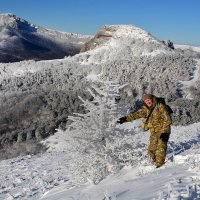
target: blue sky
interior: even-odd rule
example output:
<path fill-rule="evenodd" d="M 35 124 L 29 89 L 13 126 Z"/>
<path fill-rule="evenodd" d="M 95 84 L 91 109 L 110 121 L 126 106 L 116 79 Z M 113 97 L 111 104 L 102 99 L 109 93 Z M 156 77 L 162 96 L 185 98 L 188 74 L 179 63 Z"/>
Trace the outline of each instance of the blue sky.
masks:
<path fill-rule="evenodd" d="M 69 32 L 88 34 L 94 34 L 98 31 L 100 27 L 106 24 L 133 24 L 149 32 L 159 39 L 170 39 L 175 43 L 196 45 L 200 46 L 200 0 L 0 0 L 0 13 L 12 13 L 27 20 L 32 23 L 47 28 Z"/>

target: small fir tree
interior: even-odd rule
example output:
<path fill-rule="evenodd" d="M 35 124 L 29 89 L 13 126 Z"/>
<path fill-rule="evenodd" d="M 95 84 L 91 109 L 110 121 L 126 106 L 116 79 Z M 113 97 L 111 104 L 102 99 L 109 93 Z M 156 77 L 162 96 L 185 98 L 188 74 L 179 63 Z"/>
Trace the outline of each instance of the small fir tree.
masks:
<path fill-rule="evenodd" d="M 72 159 L 71 170 L 75 176 L 74 177 L 80 182 L 85 182 L 89 180 L 93 182 L 93 183 L 97 183 L 103 179 L 107 175 L 112 172 L 117 171 L 120 167 L 117 156 L 111 153 L 113 151 L 111 143 L 113 143 L 116 130 L 116 121 L 118 117 L 118 107 L 116 101 L 119 95 L 119 85 L 110 81 L 104 81 L 106 82 L 99 81 L 98 85 L 93 85 L 91 89 L 87 89 L 91 95 L 93 100 L 85 100 L 80 97 L 78 98 L 84 103 L 82 104 L 87 112 L 86 114 L 75 113 L 75 116 L 70 116 L 69 118 L 72 122 L 68 128 L 66 132 L 69 143 L 68 147 L 71 152 Z"/>

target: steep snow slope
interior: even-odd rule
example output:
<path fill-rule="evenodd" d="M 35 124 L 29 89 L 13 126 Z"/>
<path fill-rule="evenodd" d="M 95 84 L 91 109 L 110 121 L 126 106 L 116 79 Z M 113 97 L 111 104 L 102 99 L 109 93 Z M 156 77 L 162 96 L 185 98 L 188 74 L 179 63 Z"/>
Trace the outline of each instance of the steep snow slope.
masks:
<path fill-rule="evenodd" d="M 15 15 L 11 14 L 1 14 L 0 17 L 0 62 L 10 62 L 30 59 L 39 60 L 47 59 L 62 58 L 65 56 L 74 55 L 79 52 L 82 44 L 88 40 L 91 36 L 85 36 L 77 34 L 60 32 L 46 29 L 43 28 L 30 23 L 25 20 L 20 18 Z"/>
<path fill-rule="evenodd" d="M 199 199 L 200 197 L 200 189 L 199 184 L 200 180 L 199 173 L 195 173 L 195 170 L 188 170 L 188 166 L 172 164 L 170 164 L 162 169 L 157 170 L 150 166 L 141 167 L 140 169 L 126 168 L 123 169 L 120 174 L 114 175 L 109 177 L 97 186 L 93 185 L 88 185 L 80 187 L 75 187 L 71 189 L 67 189 L 68 184 L 64 184 L 54 189 L 42 197 L 41 200 L 55 200 L 53 199 L 67 200 L 71 199 L 78 200 L 86 200 L 90 199 L 101 200 L 105 199 L 114 200 L 143 200 L 164 199 L 173 200 L 182 198 L 190 200 Z M 179 161 L 177 157 L 177 162 Z"/>
<path fill-rule="evenodd" d="M 167 161 L 165 165 L 159 169 L 157 169 L 149 162 L 147 158 L 144 158 L 133 167 L 126 167 L 116 174 L 108 177 L 99 184 L 95 185 L 89 183 L 80 187 L 80 186 L 69 189 L 67 188 L 68 184 L 64 184 L 52 190 L 46 194 L 41 199 L 51 200 L 56 198 L 61 199 L 74 199 L 78 200 L 80 199 L 84 200 L 89 199 L 101 200 L 105 199 L 122 200 L 128 200 L 139 199 L 143 200 L 156 199 L 166 199 L 170 200 L 179 199 L 186 199 L 191 200 L 200 198 L 200 179 L 199 166 L 200 153 L 199 148 L 200 142 L 199 138 L 200 130 L 200 124 L 196 123 L 185 127 L 178 126 L 178 127 L 173 126 L 168 149 Z M 132 139 L 133 143 L 139 143 L 143 142 L 146 149 L 148 144 L 147 136 L 148 138 L 148 133 L 137 132 L 139 136 L 133 134 Z M 49 139 L 48 145 L 55 151 L 59 152 L 59 141 L 61 141 L 61 146 L 64 138 L 57 135 L 57 140 L 53 140 Z M 129 128 L 132 133 L 137 127 L 137 120 L 129 125 L 122 125 L 122 128 L 125 127 Z"/>
<path fill-rule="evenodd" d="M 92 49 L 64 59 L 44 61 L 24 61 L 13 63 L 0 63 L 0 99 L 1 103 L 0 112 L 0 139 L 5 155 L 7 151 L 5 146 L 17 142 L 24 142 L 37 139 L 37 142 L 53 133 L 59 126 L 64 127 L 67 122 L 67 116 L 75 112 L 83 112 L 78 96 L 90 98 L 86 88 L 91 84 L 86 77 L 92 77 L 97 76 L 104 80 L 113 80 L 117 81 L 122 85 L 128 83 L 128 86 L 121 93 L 121 99 L 120 103 L 128 107 L 137 108 L 136 102 L 140 100 L 144 92 L 151 92 L 158 96 L 164 96 L 174 110 L 174 124 L 188 124 L 200 120 L 198 97 L 199 88 L 199 74 L 196 78 L 195 87 L 189 89 L 191 99 L 183 99 L 183 88 L 179 85 L 180 81 L 188 81 L 192 78 L 191 74 L 198 63 L 192 57 L 170 49 L 164 45 L 158 40 L 145 31 L 132 25 L 110 25 L 102 28 L 109 37 L 106 41 L 101 41 Z"/>
<path fill-rule="evenodd" d="M 199 163 L 200 155 L 199 147 L 200 143 L 200 124 L 196 123 L 186 127 L 177 126 L 173 126 L 169 144 L 167 164 L 159 169 L 157 169 L 145 158 L 134 167 L 128 166 L 123 169 L 117 174 L 111 175 L 97 185 L 90 183 L 83 185 L 74 185 L 68 170 L 69 159 L 68 152 L 63 151 L 63 149 L 58 147 L 60 142 L 64 142 L 64 138 L 57 136 L 57 140 L 49 140 L 49 144 L 54 150 L 48 153 L 34 156 L 30 155 L 2 161 L 0 163 L 0 199 L 39 199 L 52 200 L 56 199 L 65 200 L 69 199 L 82 200 L 101 200 L 105 199 L 116 200 L 128 200 L 139 199 L 143 200 L 158 199 L 166 199 L 170 200 L 174 199 L 183 198 L 190 200 L 200 198 L 200 175 L 199 173 L 200 167 Z M 146 155 L 148 142 L 149 132 L 138 132 L 138 135 L 132 135 L 132 141 L 136 142 L 143 143 L 143 147 L 144 155 Z M 131 132 L 138 130 L 139 120 L 129 124 L 125 127 Z M 174 152 L 174 160 L 171 159 L 173 154 L 172 149 Z M 124 124 L 121 128 L 125 128 Z"/>

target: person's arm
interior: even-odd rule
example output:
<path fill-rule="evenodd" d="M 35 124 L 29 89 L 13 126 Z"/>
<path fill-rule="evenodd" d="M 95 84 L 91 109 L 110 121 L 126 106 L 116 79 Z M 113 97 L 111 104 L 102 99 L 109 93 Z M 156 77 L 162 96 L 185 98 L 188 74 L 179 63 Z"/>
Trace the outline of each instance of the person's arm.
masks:
<path fill-rule="evenodd" d="M 146 118 L 148 115 L 148 110 L 146 106 L 142 106 L 142 108 L 141 108 L 137 111 L 128 115 L 127 117 L 127 121 L 129 122 L 140 118 Z"/>

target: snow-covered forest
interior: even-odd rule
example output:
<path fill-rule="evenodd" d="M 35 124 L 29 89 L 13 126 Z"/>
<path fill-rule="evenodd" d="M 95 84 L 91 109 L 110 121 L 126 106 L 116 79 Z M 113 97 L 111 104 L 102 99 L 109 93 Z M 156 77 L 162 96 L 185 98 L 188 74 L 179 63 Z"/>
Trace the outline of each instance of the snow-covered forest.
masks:
<path fill-rule="evenodd" d="M 94 38 L 83 46 L 81 53 L 61 59 L 44 61 L 27 60 L 13 63 L 0 63 L 0 157 L 1 161 L 0 166 L 1 175 L 0 184 L 0 199 L 40 199 L 93 199 L 97 200 L 116 199 L 138 199 L 141 190 L 136 190 L 136 179 L 140 182 L 138 188 L 144 186 L 145 193 L 143 199 L 198 199 L 200 194 L 200 177 L 198 173 L 199 168 L 200 106 L 199 102 L 200 92 L 200 52 L 198 48 L 175 45 L 175 49 L 171 49 L 147 32 L 137 27 L 130 25 L 113 25 L 102 27 Z M 141 99 L 144 93 L 152 93 L 159 97 L 164 97 L 173 110 L 173 125 L 169 143 L 167 162 L 165 166 L 156 171 L 149 159 L 146 151 L 148 143 L 149 133 L 142 130 L 140 120 L 121 125 L 116 124 L 117 119 L 139 108 L 142 103 Z M 145 184 L 146 181 L 160 185 L 154 190 Z M 164 181 L 158 181 L 164 176 L 171 175 Z"/>

